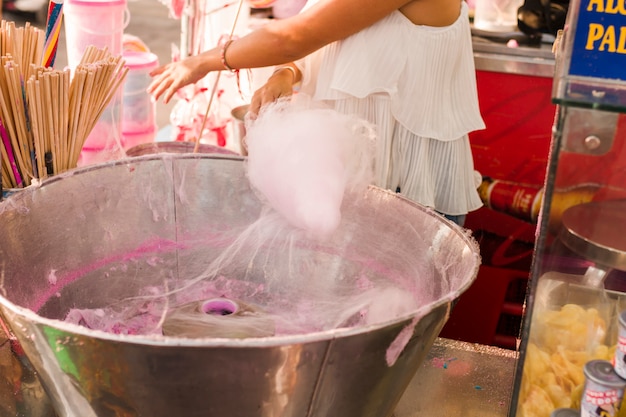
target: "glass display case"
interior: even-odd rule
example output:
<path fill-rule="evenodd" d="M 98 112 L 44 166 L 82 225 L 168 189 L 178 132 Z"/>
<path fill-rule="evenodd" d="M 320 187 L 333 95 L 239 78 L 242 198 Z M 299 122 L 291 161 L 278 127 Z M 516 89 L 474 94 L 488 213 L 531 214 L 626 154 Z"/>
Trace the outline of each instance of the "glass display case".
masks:
<path fill-rule="evenodd" d="M 626 414 L 626 406 L 621 407 L 626 379 L 626 333 L 619 335 L 626 322 L 626 190 L 626 48 L 626 7 L 623 2 L 608 0 L 572 0 L 565 28 L 555 43 L 556 60 L 552 99 L 557 106 L 543 201 L 541 208 L 516 372 L 509 415 L 519 417 L 550 417 L 559 415 L 563 408 L 583 417 L 611 417 Z"/>

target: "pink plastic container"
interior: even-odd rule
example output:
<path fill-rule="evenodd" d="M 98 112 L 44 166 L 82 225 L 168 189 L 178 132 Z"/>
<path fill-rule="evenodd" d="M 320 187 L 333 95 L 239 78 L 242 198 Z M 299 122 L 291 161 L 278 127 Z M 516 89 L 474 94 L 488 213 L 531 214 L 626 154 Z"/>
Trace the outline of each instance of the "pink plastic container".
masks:
<path fill-rule="evenodd" d="M 154 142 L 157 133 L 157 129 L 153 126 L 151 129 L 147 129 L 143 131 L 125 132 L 122 134 L 123 138 L 122 142 L 123 144 L 123 149 L 127 150 L 141 144 L 149 143 Z"/>
<path fill-rule="evenodd" d="M 123 32 L 130 20 L 130 15 L 127 8 L 126 0 L 65 0 L 63 9 L 68 63 L 69 67 L 74 68 L 80 61 L 87 46 L 93 45 L 99 48 L 107 48 L 112 55 L 121 55 L 123 44 Z"/>
<path fill-rule="evenodd" d="M 151 52 L 123 51 L 123 57 L 129 70 L 127 74 L 123 89 L 123 104 L 122 127 L 123 136 L 130 134 L 139 134 L 156 129 L 156 104 L 151 97 L 146 91 L 151 81 L 149 73 L 159 65 L 157 56 Z"/>

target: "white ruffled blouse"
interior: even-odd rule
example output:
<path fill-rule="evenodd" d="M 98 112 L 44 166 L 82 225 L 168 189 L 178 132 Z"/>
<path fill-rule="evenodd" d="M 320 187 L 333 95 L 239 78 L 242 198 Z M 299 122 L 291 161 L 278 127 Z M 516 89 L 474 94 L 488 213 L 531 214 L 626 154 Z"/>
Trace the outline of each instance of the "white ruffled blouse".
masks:
<path fill-rule="evenodd" d="M 375 124 L 378 132 L 377 185 L 394 190 L 398 188 L 409 198 L 449 215 L 464 214 L 482 205 L 477 193 L 472 157 L 467 133 L 485 128 L 479 109 L 467 3 L 462 2 L 459 18 L 452 25 L 444 27 L 432 27 L 414 24 L 399 11 L 395 11 L 375 24 L 341 41 L 333 43 L 298 62 L 303 78 L 299 93 L 332 106 L 340 111 L 359 115 Z"/>

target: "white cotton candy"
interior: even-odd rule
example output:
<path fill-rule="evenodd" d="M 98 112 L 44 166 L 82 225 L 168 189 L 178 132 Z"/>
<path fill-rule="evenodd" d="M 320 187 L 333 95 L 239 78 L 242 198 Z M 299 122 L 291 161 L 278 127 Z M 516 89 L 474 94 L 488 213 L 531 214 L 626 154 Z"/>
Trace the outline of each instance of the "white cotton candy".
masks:
<path fill-rule="evenodd" d="M 314 237 L 322 239 L 330 236 L 339 225 L 341 218 L 341 205 L 346 192 L 357 192 L 372 182 L 373 174 L 373 147 L 374 135 L 373 130 L 365 121 L 328 109 L 300 107 L 284 100 L 265 106 L 255 121 L 247 120 L 246 139 L 248 150 L 248 175 L 252 186 L 260 192 L 270 206 L 282 215 L 290 224 L 307 232 Z"/>

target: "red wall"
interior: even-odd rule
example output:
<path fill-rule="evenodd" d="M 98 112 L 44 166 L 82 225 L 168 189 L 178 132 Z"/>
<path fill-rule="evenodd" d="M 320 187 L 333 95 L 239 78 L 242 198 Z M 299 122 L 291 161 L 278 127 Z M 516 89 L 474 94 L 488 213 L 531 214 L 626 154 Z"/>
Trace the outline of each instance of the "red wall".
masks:
<path fill-rule="evenodd" d="M 453 310 L 450 318 L 441 333 L 442 337 L 514 349 L 519 329 L 527 280 L 529 276 L 535 237 L 535 225 L 484 207 L 468 215 L 465 227 L 469 228 L 480 245 L 482 263 L 475 283 L 463 294 Z M 476 169 L 483 175 L 498 179 L 540 186 L 544 183 L 550 145 L 552 128 L 556 109 L 551 100 L 552 78 L 529 76 L 477 70 L 478 89 L 481 111 L 487 129 L 471 133 L 470 137 Z"/>

